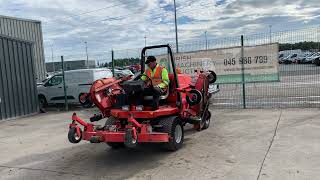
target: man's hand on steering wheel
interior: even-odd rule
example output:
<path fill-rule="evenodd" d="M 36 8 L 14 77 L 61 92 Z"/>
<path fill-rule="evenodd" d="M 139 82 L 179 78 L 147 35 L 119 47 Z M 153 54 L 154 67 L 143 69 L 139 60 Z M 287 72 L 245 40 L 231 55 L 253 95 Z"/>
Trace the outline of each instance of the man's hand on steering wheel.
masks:
<path fill-rule="evenodd" d="M 141 77 L 143 76 L 147 78 L 146 79 L 145 81 L 144 79 L 145 85 L 146 88 L 153 87 L 152 80 L 151 81 L 150 77 L 146 76 L 148 75 L 142 74 Z"/>

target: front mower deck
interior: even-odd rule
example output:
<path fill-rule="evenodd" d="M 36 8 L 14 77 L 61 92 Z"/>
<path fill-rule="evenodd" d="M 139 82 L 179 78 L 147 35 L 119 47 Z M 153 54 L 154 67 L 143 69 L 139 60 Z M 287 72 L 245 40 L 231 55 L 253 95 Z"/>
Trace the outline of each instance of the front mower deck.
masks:
<path fill-rule="evenodd" d="M 150 110 L 138 111 L 135 110 L 131 111 L 127 111 L 120 109 L 112 109 L 111 111 L 111 115 L 114 117 L 118 118 L 123 119 L 131 117 L 139 119 L 151 119 L 158 118 L 158 117 L 171 115 L 178 114 L 179 112 L 179 108 L 175 106 L 175 107 L 169 105 L 165 105 L 163 106 L 159 106 L 159 109 L 154 111 Z"/>

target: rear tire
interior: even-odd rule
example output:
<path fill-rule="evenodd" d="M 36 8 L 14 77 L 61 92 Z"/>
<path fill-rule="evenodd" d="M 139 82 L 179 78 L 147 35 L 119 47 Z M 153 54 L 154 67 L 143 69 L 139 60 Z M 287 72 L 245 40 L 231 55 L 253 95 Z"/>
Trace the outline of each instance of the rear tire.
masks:
<path fill-rule="evenodd" d="M 206 116 L 205 115 L 205 120 L 204 124 L 202 128 L 202 130 L 208 129 L 210 124 L 211 114 L 211 113 L 208 109 Z"/>
<path fill-rule="evenodd" d="M 162 119 L 159 121 L 159 125 L 162 125 L 162 132 L 168 133 L 169 135 L 169 142 L 165 144 L 166 149 L 170 151 L 175 151 L 182 147 L 182 146 L 184 139 L 184 131 L 182 123 L 180 119 L 176 116 L 171 116 L 173 117 L 170 117 Z"/>
<path fill-rule="evenodd" d="M 117 120 L 115 117 L 111 116 L 106 120 L 104 128 L 106 130 L 108 130 L 109 126 L 114 125 L 115 125 L 115 124 Z M 123 142 L 106 142 L 107 145 L 114 149 L 117 149 L 125 147 Z"/>

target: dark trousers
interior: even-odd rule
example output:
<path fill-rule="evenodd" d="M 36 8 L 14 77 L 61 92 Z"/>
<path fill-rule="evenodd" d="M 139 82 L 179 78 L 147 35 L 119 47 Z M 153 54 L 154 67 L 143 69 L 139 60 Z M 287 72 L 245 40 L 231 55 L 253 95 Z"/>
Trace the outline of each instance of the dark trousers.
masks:
<path fill-rule="evenodd" d="M 153 109 L 157 109 L 159 105 L 159 102 L 160 96 L 164 94 L 165 93 L 164 91 L 160 89 L 151 88 L 147 88 L 142 92 L 144 93 L 140 93 L 140 97 L 136 100 L 137 105 L 142 105 L 142 103 L 145 95 L 146 96 L 153 96 L 152 102 L 151 107 L 152 105 Z"/>

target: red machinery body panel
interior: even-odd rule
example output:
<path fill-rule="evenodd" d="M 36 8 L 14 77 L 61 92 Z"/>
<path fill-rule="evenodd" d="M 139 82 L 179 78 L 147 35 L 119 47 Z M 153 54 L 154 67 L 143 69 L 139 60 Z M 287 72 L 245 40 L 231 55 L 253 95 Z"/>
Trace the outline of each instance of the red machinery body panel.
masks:
<path fill-rule="evenodd" d="M 193 76 L 185 74 L 181 74 L 174 72 L 169 74 L 169 95 L 164 101 L 164 105 L 160 105 L 157 110 L 152 111 L 148 104 L 145 101 L 145 108 L 141 111 L 137 111 L 134 104 L 130 104 L 130 110 L 126 110 L 115 106 L 120 95 L 125 95 L 125 91 L 122 86 L 123 82 L 131 80 L 131 76 L 125 77 L 121 79 L 111 78 L 100 79 L 94 82 L 88 95 L 92 101 L 101 111 L 101 115 L 96 115 L 90 119 L 91 122 L 107 118 L 113 119 L 112 124 L 106 124 L 102 127 L 92 123 L 88 123 L 83 120 L 74 113 L 72 117 L 72 123 L 68 126 L 70 127 L 68 135 L 70 142 L 77 143 L 82 139 L 95 143 L 104 142 L 116 143 L 121 142 L 127 143 L 126 139 L 135 140 L 138 142 L 171 142 L 173 136 L 169 133 L 176 133 L 171 128 L 167 128 L 166 131 L 158 131 L 159 126 L 166 127 L 168 123 L 159 124 L 159 119 L 166 120 L 170 120 L 171 125 L 181 125 L 183 132 L 183 127 L 186 123 L 190 123 L 201 128 L 201 124 L 196 120 L 205 116 L 208 109 L 210 96 L 208 92 L 209 82 L 213 82 L 213 78 L 214 72 L 207 72 L 199 71 Z M 145 50 L 155 48 L 167 47 L 171 55 L 171 59 L 172 69 L 176 69 L 171 49 L 169 45 L 161 45 L 157 46 L 145 47 L 142 51 L 141 69 L 141 75 L 144 71 L 144 66 Z M 81 139 L 79 140 L 74 139 L 77 136 Z M 139 78 L 133 80 L 141 80 Z"/>

